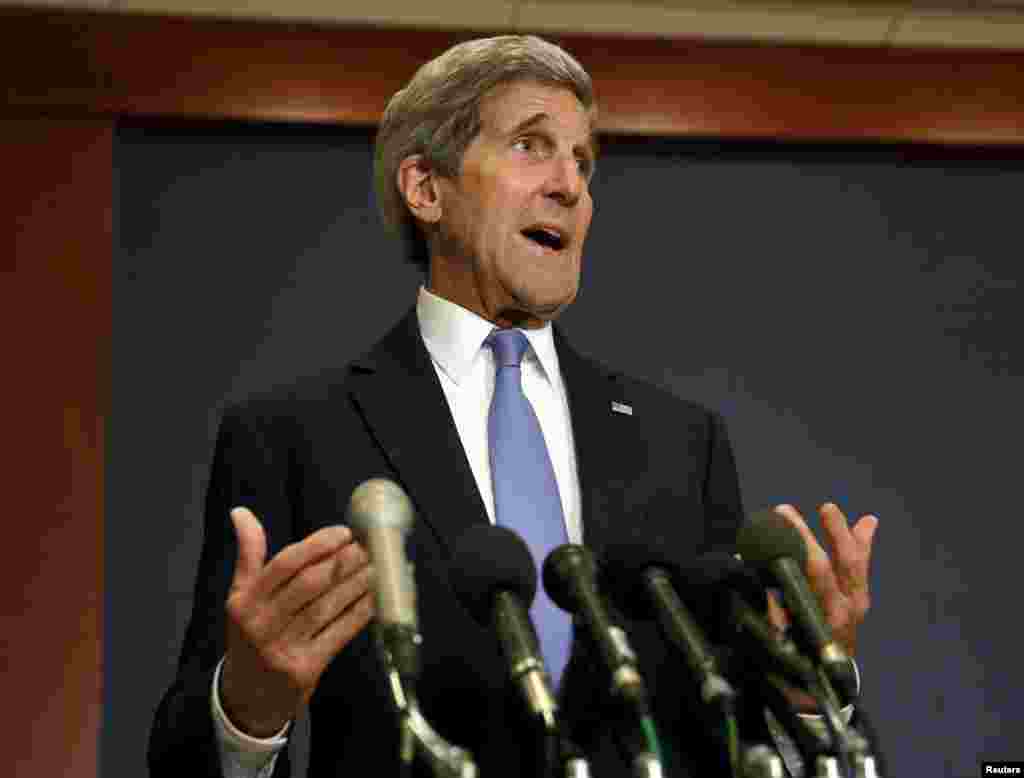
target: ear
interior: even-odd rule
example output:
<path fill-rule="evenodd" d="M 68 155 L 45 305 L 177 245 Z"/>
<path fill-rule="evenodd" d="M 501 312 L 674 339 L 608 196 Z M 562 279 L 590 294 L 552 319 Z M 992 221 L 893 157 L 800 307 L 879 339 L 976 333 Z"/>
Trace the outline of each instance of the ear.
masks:
<path fill-rule="evenodd" d="M 442 209 L 436 175 L 426 164 L 422 155 L 413 155 L 401 160 L 396 175 L 397 187 L 414 216 L 421 221 L 432 225 L 441 220 Z"/>

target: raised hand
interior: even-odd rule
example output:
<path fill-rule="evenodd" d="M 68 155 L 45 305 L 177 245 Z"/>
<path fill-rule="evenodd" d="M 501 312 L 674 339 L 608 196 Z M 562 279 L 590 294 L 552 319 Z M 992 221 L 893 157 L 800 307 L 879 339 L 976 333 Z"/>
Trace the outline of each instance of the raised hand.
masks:
<path fill-rule="evenodd" d="M 857 631 L 870 607 L 868 574 L 873 541 L 879 520 L 873 515 L 864 515 L 851 527 L 841 509 L 833 503 L 825 503 L 819 509 L 830 553 L 826 553 L 801 515 L 792 505 L 779 505 L 773 510 L 797 527 L 804 539 L 808 553 L 806 573 L 811 588 L 818 598 L 835 638 L 851 657 L 855 654 Z"/>
<path fill-rule="evenodd" d="M 372 571 L 366 551 L 354 541 L 350 529 L 339 525 L 326 527 L 283 549 L 267 563 L 267 544 L 263 526 L 252 512 L 243 507 L 230 512 L 238 542 L 237 564 L 227 599 L 226 653 L 220 680 L 220 701 L 232 724 L 253 737 L 272 737 L 307 704 L 329 662 L 365 627 L 374 614 L 370 586 Z"/>

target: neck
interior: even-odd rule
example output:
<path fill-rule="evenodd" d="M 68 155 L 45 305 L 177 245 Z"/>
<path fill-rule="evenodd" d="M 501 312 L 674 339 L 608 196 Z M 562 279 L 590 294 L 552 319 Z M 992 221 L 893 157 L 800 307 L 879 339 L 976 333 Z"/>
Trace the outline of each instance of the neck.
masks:
<path fill-rule="evenodd" d="M 524 329 L 539 329 L 545 325 L 546 321 L 518 307 L 511 301 L 505 304 L 487 305 L 471 277 L 461 276 L 452 277 L 448 274 L 435 272 L 435 266 L 433 262 L 427 282 L 427 289 L 432 293 L 464 308 L 491 322 L 499 329 L 519 328 Z"/>

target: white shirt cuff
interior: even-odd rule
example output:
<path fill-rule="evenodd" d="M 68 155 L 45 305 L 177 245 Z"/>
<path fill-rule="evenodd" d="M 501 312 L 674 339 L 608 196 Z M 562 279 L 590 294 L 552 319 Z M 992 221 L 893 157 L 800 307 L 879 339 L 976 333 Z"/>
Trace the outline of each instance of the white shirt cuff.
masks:
<path fill-rule="evenodd" d="M 823 737 L 827 736 L 827 728 L 824 718 L 821 714 L 801 714 L 799 715 L 813 730 L 817 734 Z M 841 708 L 839 712 L 844 724 L 849 724 L 852 718 L 855 706 L 851 703 Z M 861 680 L 858 666 L 855 660 L 851 657 L 850 661 L 853 667 L 856 684 L 856 694 L 859 696 L 861 685 Z"/>
<path fill-rule="evenodd" d="M 291 723 L 290 721 L 275 735 L 269 738 L 257 738 L 246 734 L 231 723 L 221 704 L 219 693 L 219 681 L 224 659 L 222 658 L 214 673 L 211 694 L 211 709 L 225 776 L 241 778 L 268 778 L 272 772 L 277 755 L 288 743 L 287 736 Z"/>
<path fill-rule="evenodd" d="M 794 778 L 803 778 L 808 774 L 797 746 L 770 710 L 765 709 L 764 714 L 769 731 L 790 775 Z M 804 714 L 797 714 L 815 734 L 824 739 L 828 739 L 828 727 L 822 714 Z M 852 719 L 855 706 L 851 703 L 840 709 L 839 714 L 844 723 L 848 725 Z M 860 694 L 861 682 L 859 669 L 855 661 L 851 657 L 856 681 L 856 694 Z"/>

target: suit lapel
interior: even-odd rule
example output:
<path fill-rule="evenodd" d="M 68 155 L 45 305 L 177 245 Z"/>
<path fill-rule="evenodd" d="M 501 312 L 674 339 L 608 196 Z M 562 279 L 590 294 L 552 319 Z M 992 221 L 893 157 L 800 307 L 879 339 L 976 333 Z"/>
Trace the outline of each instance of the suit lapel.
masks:
<path fill-rule="evenodd" d="M 581 493 L 581 504 L 584 544 L 598 554 L 614 529 L 611 523 L 630 519 L 623 515 L 623 493 L 639 474 L 635 473 L 637 436 L 632 417 L 612 410 L 613 403 L 622 403 L 626 398 L 620 397 L 620 384 L 616 374 L 583 357 L 568 344 L 557 326 L 554 332 L 560 366 L 568 393 Z"/>
<path fill-rule="evenodd" d="M 351 394 L 372 434 L 394 470 L 398 480 L 416 505 L 418 517 L 434 531 L 440 543 L 446 547 L 466 529 L 474 524 L 487 521 L 487 514 L 437 375 L 421 337 L 414 308 L 370 353 L 352 365 Z"/>
<path fill-rule="evenodd" d="M 364 357 L 353 363 L 350 384 L 351 395 L 373 436 L 417 508 L 419 518 L 431 528 L 444 548 L 471 526 L 489 519 L 435 370 L 420 335 L 414 308 Z M 612 404 L 625 402 L 617 375 L 574 351 L 556 326 L 553 336 L 569 400 L 580 485 L 584 543 L 598 553 L 614 529 L 612 522 L 632 520 L 624 514 L 624 494 L 643 474 L 636 469 L 643 457 L 637 455 L 638 436 L 631 416 L 613 411 Z"/>

